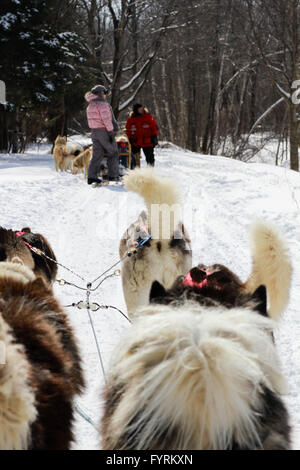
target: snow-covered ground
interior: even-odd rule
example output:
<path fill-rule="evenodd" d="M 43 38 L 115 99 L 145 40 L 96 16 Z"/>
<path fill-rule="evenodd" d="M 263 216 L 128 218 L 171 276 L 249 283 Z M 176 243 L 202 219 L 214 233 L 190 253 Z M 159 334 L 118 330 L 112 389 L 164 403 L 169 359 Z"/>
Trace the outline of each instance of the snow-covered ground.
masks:
<path fill-rule="evenodd" d="M 291 252 L 294 270 L 290 302 L 276 333 L 276 339 L 284 373 L 289 385 L 289 394 L 285 399 L 291 415 L 295 450 L 300 448 L 300 174 L 281 168 L 260 163 L 247 164 L 220 157 L 203 156 L 172 147 L 157 150 L 157 171 L 174 179 L 182 189 L 184 221 L 192 238 L 194 264 L 201 262 L 208 264 L 216 262 L 226 264 L 245 281 L 251 269 L 248 235 L 249 226 L 255 219 L 260 218 L 274 222 L 283 232 Z M 118 240 L 128 224 L 132 222 L 144 206 L 142 200 L 136 195 L 127 193 L 122 187 L 106 187 L 93 189 L 87 186 L 82 175 L 73 176 L 69 173 L 56 174 L 48 146 L 42 145 L 38 148 L 31 148 L 25 155 L 0 155 L 0 173 L 1 225 L 7 228 L 20 229 L 26 225 L 45 235 L 53 247 L 59 261 L 74 270 L 90 282 L 118 260 Z M 87 386 L 85 394 L 77 400 L 80 407 L 98 424 L 101 413 L 101 391 L 104 381 L 86 310 L 67 308 L 79 340 L 83 359 Z M 94 320 L 105 369 L 108 370 L 111 352 L 122 334 L 130 327 L 126 320 L 115 310 L 100 310 L 92 314 Z M 92 300 L 100 304 L 115 306 L 126 312 L 120 278 L 110 278 L 92 295 Z M 77 437 L 74 449 L 100 449 L 99 436 L 92 426 L 77 415 L 75 433 Z M 55 285 L 55 292 L 64 306 L 84 299 L 84 293 L 72 287 Z M 84 286 L 84 283 L 63 269 L 59 269 L 58 277 Z"/>

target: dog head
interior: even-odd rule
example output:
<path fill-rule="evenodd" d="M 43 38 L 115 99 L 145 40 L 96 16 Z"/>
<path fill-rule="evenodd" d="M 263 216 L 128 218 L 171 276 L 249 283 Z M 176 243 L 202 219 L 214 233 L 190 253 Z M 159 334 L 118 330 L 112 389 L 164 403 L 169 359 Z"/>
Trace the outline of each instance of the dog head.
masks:
<path fill-rule="evenodd" d="M 25 266 L 32 270 L 34 270 L 35 265 L 32 254 L 30 248 L 26 246 L 19 236 L 18 238 L 14 231 L 10 230 L 0 227 L 0 262 L 4 262 L 17 263 Z"/>
<path fill-rule="evenodd" d="M 55 255 L 49 243 L 43 235 L 36 233 L 32 233 L 30 228 L 23 228 L 21 231 L 20 240 L 22 240 L 24 245 L 27 246 L 25 243 L 29 245 L 42 251 L 48 258 L 47 258 L 32 251 L 31 252 L 34 263 L 33 271 L 37 277 L 42 277 L 47 283 L 51 284 L 55 281 L 57 273 L 57 264 L 55 263 L 56 259 Z"/>
<path fill-rule="evenodd" d="M 55 141 L 55 146 L 67 145 L 66 144 L 66 136 L 62 136 L 58 135 Z"/>
<path fill-rule="evenodd" d="M 223 265 L 216 264 L 209 267 L 202 265 L 197 266 L 190 271 L 185 278 L 181 276 L 177 279 L 171 289 L 167 290 L 157 281 L 153 283 L 150 294 L 150 302 L 162 304 L 166 305 L 170 304 L 178 306 L 182 305 L 187 301 L 194 301 L 203 306 L 212 306 L 221 305 L 226 308 L 242 307 L 251 309 L 259 312 L 264 315 L 267 315 L 267 295 L 265 286 L 259 286 L 254 293 L 249 293 L 245 291 L 244 284 L 233 272 Z"/>
<path fill-rule="evenodd" d="M 156 283 L 152 286 L 150 301 L 161 303 L 183 302 L 184 299 L 193 299 L 204 305 L 221 304 L 228 308 L 237 307 L 249 307 L 266 315 L 266 311 L 272 319 L 279 319 L 288 303 L 290 289 L 292 270 L 290 255 L 285 242 L 277 228 L 271 224 L 259 221 L 252 225 L 250 234 L 252 253 L 252 272 L 245 284 L 229 269 L 221 265 L 215 265 L 208 267 L 201 265 L 191 270 L 185 279 L 179 278 L 168 293 L 160 284 Z"/>
<path fill-rule="evenodd" d="M 34 252 L 30 247 L 36 248 L 42 251 L 47 256 L 55 261 L 57 260 L 50 245 L 46 239 L 40 234 L 35 234 L 31 232 L 30 228 L 25 228 L 20 232 L 16 232 L 0 227 L 0 262 L 18 263 L 27 267 L 33 271 L 36 277 L 42 277 L 48 284 L 52 284 L 56 277 L 57 271 L 57 267 L 56 263 Z"/>

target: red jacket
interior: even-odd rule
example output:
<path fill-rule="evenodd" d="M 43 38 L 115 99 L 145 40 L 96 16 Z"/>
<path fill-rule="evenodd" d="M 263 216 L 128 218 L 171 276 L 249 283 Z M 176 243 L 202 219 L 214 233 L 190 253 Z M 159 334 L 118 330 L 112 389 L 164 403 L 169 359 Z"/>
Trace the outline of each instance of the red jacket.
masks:
<path fill-rule="evenodd" d="M 142 115 L 136 115 L 132 112 L 126 123 L 126 130 L 127 136 L 130 140 L 133 146 L 142 147 L 153 147 L 153 144 L 151 140 L 151 136 L 158 135 L 158 131 L 157 124 L 153 116 L 148 112 L 146 112 Z"/>

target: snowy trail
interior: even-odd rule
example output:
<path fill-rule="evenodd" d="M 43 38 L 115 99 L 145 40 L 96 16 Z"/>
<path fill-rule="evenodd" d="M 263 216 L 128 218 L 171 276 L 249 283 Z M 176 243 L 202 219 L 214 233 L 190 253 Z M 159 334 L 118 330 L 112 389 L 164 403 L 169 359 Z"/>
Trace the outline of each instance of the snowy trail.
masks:
<path fill-rule="evenodd" d="M 255 219 L 260 218 L 274 222 L 284 234 L 292 254 L 294 272 L 290 304 L 276 332 L 276 340 L 281 357 L 283 370 L 287 378 L 290 390 L 286 402 L 291 414 L 294 433 L 294 449 L 300 449 L 300 309 L 300 175 L 285 169 L 262 164 L 247 164 L 219 157 L 205 157 L 173 148 L 157 150 L 157 171 L 164 175 L 174 178 L 182 189 L 184 222 L 192 238 L 194 264 L 201 262 L 209 264 L 216 262 L 225 264 L 245 280 L 251 269 L 248 235 L 249 226 Z M 44 234 L 52 245 L 59 261 L 77 272 L 88 281 L 92 280 L 118 260 L 119 239 L 128 224 L 132 222 L 144 206 L 142 200 L 134 194 L 129 194 L 121 187 L 108 187 L 92 189 L 85 184 L 81 175 L 57 174 L 54 170 L 51 156 L 30 154 L 22 156 L 0 156 L 0 193 L 2 208 L 0 224 L 8 228 L 20 229 L 25 225 Z M 84 310 L 69 308 L 68 311 L 80 342 L 86 377 L 87 391 L 77 402 L 98 424 L 101 411 L 101 388 L 104 382 L 87 314 Z M 129 325 L 119 313 L 110 309 L 92 313 L 106 370 L 112 350 Z M 113 278 L 107 280 L 92 297 L 93 301 L 115 306 L 126 312 L 120 278 Z M 77 441 L 73 446 L 77 449 L 99 449 L 99 437 L 91 425 L 78 416 L 75 429 Z M 55 285 L 55 292 L 64 306 L 85 299 L 84 293 L 69 286 L 62 287 Z M 59 277 L 83 286 L 83 282 L 64 270 L 59 268 Z"/>

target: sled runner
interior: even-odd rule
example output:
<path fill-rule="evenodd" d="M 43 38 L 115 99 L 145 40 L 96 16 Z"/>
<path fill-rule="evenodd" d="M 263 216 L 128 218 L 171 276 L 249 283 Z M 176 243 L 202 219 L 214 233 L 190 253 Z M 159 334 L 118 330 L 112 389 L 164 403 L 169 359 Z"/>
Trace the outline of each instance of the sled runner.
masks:
<path fill-rule="evenodd" d="M 108 186 L 123 186 L 123 184 L 121 180 L 119 181 L 113 181 L 103 180 L 102 183 L 92 183 L 91 187 L 94 188 Z"/>

